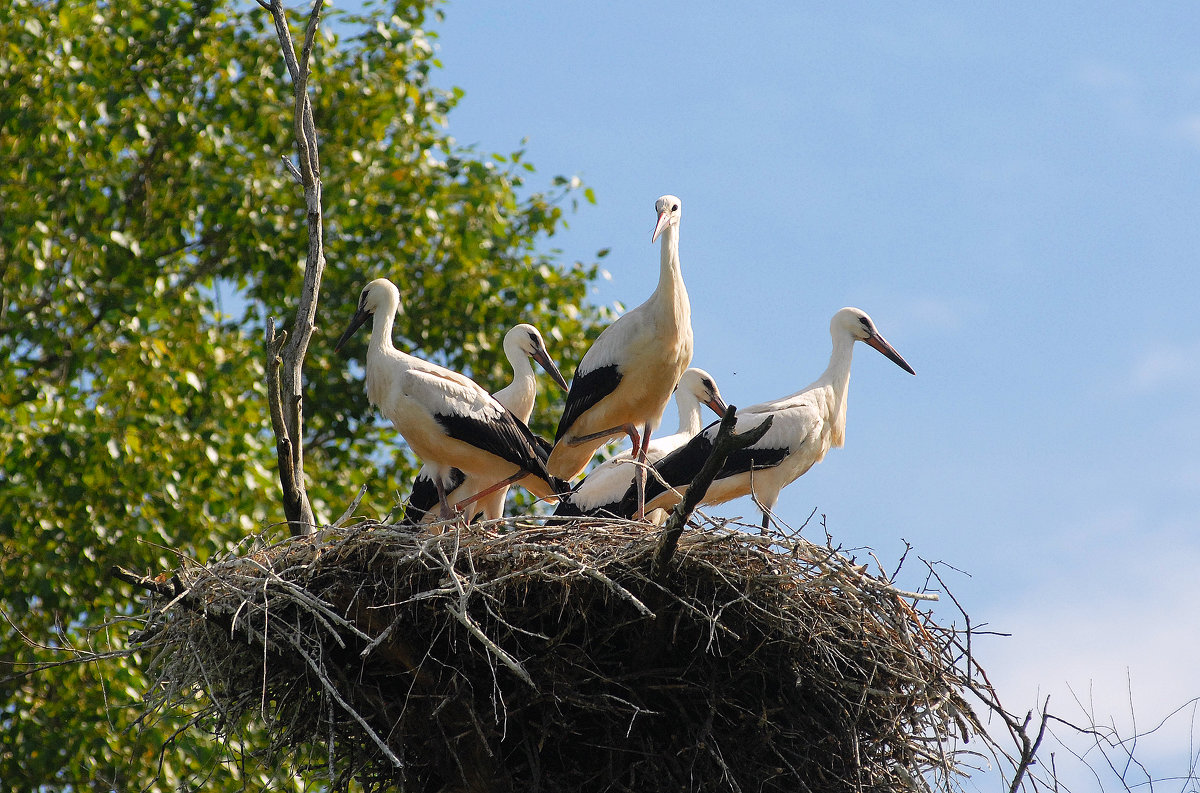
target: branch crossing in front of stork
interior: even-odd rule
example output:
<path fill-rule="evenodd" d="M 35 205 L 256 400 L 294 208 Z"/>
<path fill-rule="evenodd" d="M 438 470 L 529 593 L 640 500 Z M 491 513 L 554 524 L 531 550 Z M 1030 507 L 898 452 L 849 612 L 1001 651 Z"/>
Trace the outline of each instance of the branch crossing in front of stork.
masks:
<path fill-rule="evenodd" d="M 674 507 L 665 525 L 659 545 L 654 557 L 652 573 L 655 580 L 661 579 L 677 546 L 678 541 L 692 513 L 703 499 L 717 474 L 723 467 L 730 454 L 754 444 L 770 429 L 774 417 L 769 416 L 753 429 L 736 435 L 733 431 L 736 423 L 736 406 L 730 405 L 726 409 L 721 421 L 712 452 L 688 488 L 680 502 Z"/>

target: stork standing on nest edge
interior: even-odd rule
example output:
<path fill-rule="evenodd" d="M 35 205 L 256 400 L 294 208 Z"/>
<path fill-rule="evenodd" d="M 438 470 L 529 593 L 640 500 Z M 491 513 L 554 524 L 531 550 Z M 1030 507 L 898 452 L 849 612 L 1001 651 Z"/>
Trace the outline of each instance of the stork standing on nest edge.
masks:
<path fill-rule="evenodd" d="M 399 292 L 395 285 L 383 277 L 364 286 L 352 321 L 334 347 L 339 352 L 354 332 L 373 316 L 372 331 L 365 362 L 365 378 L 369 401 L 394 425 L 418 457 L 430 468 L 444 519 L 454 514 L 446 498 L 446 488 L 452 467 L 491 481 L 478 497 L 518 481 L 541 499 L 553 496 L 564 487 L 546 472 L 546 452 L 525 424 L 470 378 L 395 349 L 391 337 L 395 314 L 399 307 Z"/>
<path fill-rule="evenodd" d="M 848 389 L 854 342 L 861 341 L 879 351 L 911 375 L 915 371 L 878 332 L 872 319 L 860 309 L 848 307 L 838 311 L 830 322 L 833 350 L 826 371 L 809 386 L 789 396 L 736 411 L 736 430 L 745 431 L 758 426 L 769 416 L 774 417 L 772 425 L 759 441 L 730 455 L 700 504 L 718 504 L 749 493 L 763 511 L 762 528 L 769 526 L 769 517 L 782 489 L 823 459 L 830 448 L 844 446 Z M 711 454 L 720 423 L 711 424 L 682 447 L 658 461 L 646 487 L 644 509 L 671 509 Z M 619 509 L 609 510 L 623 517 L 632 517 L 638 506 L 635 494 L 629 489 Z"/>
<path fill-rule="evenodd" d="M 661 237 L 659 286 L 644 303 L 622 316 L 603 331 L 577 366 L 555 437 L 555 443 L 546 467 L 553 476 L 569 479 L 581 473 L 601 445 L 622 434 L 628 435 L 632 444 L 631 455 L 640 463 L 644 462 L 651 434 L 683 373 L 691 363 L 693 344 L 689 299 L 682 279 L 679 252 L 680 199 L 666 194 L 655 201 L 657 219 L 651 242 Z M 637 478 L 639 492 L 644 492 L 644 471 Z"/>
<path fill-rule="evenodd" d="M 527 424 L 535 403 L 537 391 L 537 377 L 530 360 L 536 360 L 565 392 L 568 385 L 547 351 L 543 337 L 533 325 L 522 323 L 509 330 L 504 339 L 503 348 L 513 372 L 512 383 L 493 394 L 494 399 Z M 405 524 L 419 524 L 435 519 L 432 509 L 438 502 L 436 487 L 430 468 L 424 465 L 417 476 L 405 510 Z M 451 469 L 446 496 L 449 503 L 467 499 L 483 490 L 492 482 L 504 477 L 502 471 L 489 479 L 465 475 L 460 469 Z M 477 501 L 466 511 L 468 522 L 481 513 L 486 520 L 502 517 L 508 487 L 504 487 Z"/>

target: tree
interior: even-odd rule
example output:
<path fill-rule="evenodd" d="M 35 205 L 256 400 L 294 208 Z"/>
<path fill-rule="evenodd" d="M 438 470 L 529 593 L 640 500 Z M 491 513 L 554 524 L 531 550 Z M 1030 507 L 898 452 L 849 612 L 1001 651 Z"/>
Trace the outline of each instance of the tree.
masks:
<path fill-rule="evenodd" d="M 306 239 L 303 194 L 279 158 L 294 155 L 291 88 L 267 12 L 232 0 L 85 2 L 16 0 L 0 11 L 0 375 L 0 606 L 15 630 L 0 635 L 0 754 L 0 779 L 47 790 L 170 789 L 215 768 L 222 750 L 178 713 L 138 723 L 139 658 L 65 667 L 31 676 L 8 673 L 63 659 L 65 646 L 124 647 L 126 625 L 95 635 L 85 627 L 128 612 L 131 591 L 106 576 L 113 563 L 157 573 L 177 564 L 176 552 L 202 559 L 282 520 L 266 401 L 263 334 L 268 315 L 286 326 L 295 312 Z M 546 245 L 580 195 L 577 181 L 558 177 L 543 191 L 525 188 L 531 168 L 519 151 L 504 157 L 460 147 L 444 132 L 445 118 L 462 94 L 432 87 L 435 60 L 426 26 L 440 17 L 427 0 L 400 0 L 329 20 L 316 45 L 310 89 L 321 148 L 328 267 L 305 373 L 306 474 L 314 511 L 326 520 L 338 515 L 362 482 L 370 486 L 365 512 L 385 514 L 406 491 L 414 463 L 369 410 L 356 368 L 330 350 L 365 281 L 382 274 L 403 286 L 407 305 L 396 326 L 397 341 L 492 385 L 505 379 L 499 339 L 518 320 L 537 323 L 569 372 L 600 316 L 584 302 L 596 265 L 561 265 Z M 205 779 L 206 789 L 235 789 L 274 772 L 249 761 Z M 551 394 L 544 393 L 535 414 L 548 432 Z"/>

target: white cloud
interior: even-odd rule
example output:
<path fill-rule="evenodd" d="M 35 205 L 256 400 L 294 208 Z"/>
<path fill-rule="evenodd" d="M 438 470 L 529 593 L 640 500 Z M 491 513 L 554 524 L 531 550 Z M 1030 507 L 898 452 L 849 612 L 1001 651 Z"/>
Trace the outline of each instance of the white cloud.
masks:
<path fill-rule="evenodd" d="M 892 296 L 890 300 L 896 310 L 888 320 L 888 330 L 884 331 L 885 335 L 890 332 L 902 335 L 912 330 L 944 333 L 958 331 L 964 326 L 966 318 L 978 313 L 979 309 L 966 299 L 931 295 L 910 295 L 908 296 Z"/>
<path fill-rule="evenodd" d="M 1135 391 L 1142 394 L 1159 392 L 1167 389 L 1194 382 L 1200 377 L 1200 340 L 1189 343 L 1162 342 L 1143 352 L 1134 365 L 1129 378 L 1131 384 Z"/>
<path fill-rule="evenodd" d="M 1075 72 L 1076 79 L 1084 85 L 1101 92 L 1110 93 L 1127 93 L 1136 89 L 1138 84 L 1136 79 L 1130 73 L 1109 64 L 1093 61 L 1088 61 L 1077 65 Z"/>
<path fill-rule="evenodd" d="M 1200 146 L 1200 114 L 1194 114 L 1186 117 L 1176 123 L 1174 127 L 1174 131 L 1177 136 L 1197 146 Z"/>
<path fill-rule="evenodd" d="M 948 299 L 928 296 L 920 298 L 914 298 L 907 307 L 908 312 L 914 321 L 922 326 L 940 330 L 956 330 L 962 326 L 964 316 L 967 312 L 966 307 Z"/>

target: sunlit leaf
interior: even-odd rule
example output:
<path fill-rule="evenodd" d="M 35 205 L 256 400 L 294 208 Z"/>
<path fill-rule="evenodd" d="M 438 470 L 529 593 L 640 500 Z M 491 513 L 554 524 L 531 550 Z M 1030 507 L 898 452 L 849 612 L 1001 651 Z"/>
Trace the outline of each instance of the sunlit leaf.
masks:
<path fill-rule="evenodd" d="M 0 312 L 0 455 L 0 607 L 34 643 L 66 642 L 121 647 L 130 634 L 120 626 L 95 635 L 85 628 L 129 610 L 133 593 L 105 575 L 113 564 L 156 573 L 178 563 L 172 551 L 203 560 L 282 519 L 265 394 L 263 338 L 268 315 L 290 330 L 300 290 L 307 236 L 302 192 L 278 158 L 296 158 L 290 84 L 269 17 L 256 3 L 80 0 L 70 3 L 12 0 L 0 14 L 0 290 L 5 303 Z M 580 182 L 560 176 L 541 187 L 525 154 L 495 155 L 455 145 L 445 134 L 446 114 L 465 93 L 439 87 L 426 21 L 441 18 L 427 1 L 404 1 L 325 23 L 314 52 L 311 94 L 320 135 L 327 261 L 318 320 L 305 368 L 306 466 L 312 500 L 324 513 L 340 513 L 361 484 L 369 485 L 360 512 L 383 516 L 406 491 L 416 462 L 365 401 L 359 338 L 346 358 L 331 351 L 365 280 L 384 274 L 402 287 L 405 310 L 396 320 L 395 339 L 496 389 L 511 377 L 498 340 L 512 323 L 531 321 L 554 339 L 554 354 L 565 371 L 573 370 L 603 312 L 584 303 L 595 264 L 562 264 L 549 243 L 577 189 Z M 319 772 L 267 767 L 251 755 L 235 766 L 219 742 L 171 713 L 135 725 L 145 681 L 137 658 L 0 683 L 1 787 L 42 791 L 320 789 Z M 0 658 L 15 665 L 60 660 L 9 631 L 0 634 Z M 544 434 L 552 434 L 557 389 L 542 387 L 533 423 Z"/>

